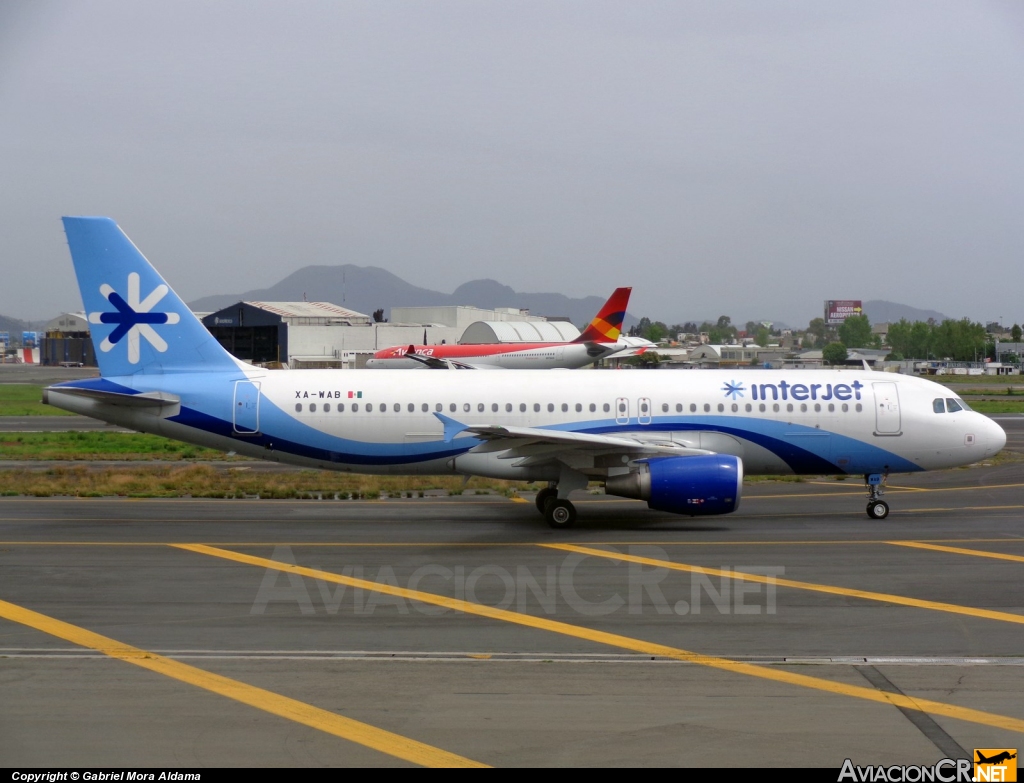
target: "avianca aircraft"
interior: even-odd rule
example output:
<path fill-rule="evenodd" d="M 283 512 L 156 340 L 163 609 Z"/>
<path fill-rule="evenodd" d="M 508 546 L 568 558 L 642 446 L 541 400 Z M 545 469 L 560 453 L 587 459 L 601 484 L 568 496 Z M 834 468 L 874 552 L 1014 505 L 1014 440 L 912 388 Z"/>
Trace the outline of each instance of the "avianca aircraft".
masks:
<path fill-rule="evenodd" d="M 543 371 L 402 374 L 338 370 L 265 371 L 233 358 L 220 346 L 111 219 L 94 217 L 64 218 L 65 229 L 100 364 L 101 377 L 58 384 L 45 390 L 44 401 L 58 407 L 138 430 L 249 456 L 332 470 L 396 474 L 460 474 L 548 482 L 538 497 L 538 507 L 552 527 L 571 527 L 577 515 L 568 495 L 592 481 L 602 482 L 609 494 L 646 500 L 651 508 L 692 516 L 730 513 L 739 506 L 744 473 L 864 474 L 869 490 L 868 515 L 882 519 L 889 512 L 880 490 L 887 474 L 962 466 L 998 453 L 1006 442 L 1004 430 L 943 387 L 924 379 L 866 371 L 547 372 Z"/>
<path fill-rule="evenodd" d="M 366 364 L 367 369 L 382 369 L 447 368 L 453 365 L 460 369 L 499 367 L 509 369 L 579 368 L 626 350 L 631 347 L 619 341 L 622 325 L 629 299 L 631 287 L 617 288 L 585 330 L 572 342 L 550 342 L 450 345 L 415 345 L 391 347 L 378 351 Z"/>

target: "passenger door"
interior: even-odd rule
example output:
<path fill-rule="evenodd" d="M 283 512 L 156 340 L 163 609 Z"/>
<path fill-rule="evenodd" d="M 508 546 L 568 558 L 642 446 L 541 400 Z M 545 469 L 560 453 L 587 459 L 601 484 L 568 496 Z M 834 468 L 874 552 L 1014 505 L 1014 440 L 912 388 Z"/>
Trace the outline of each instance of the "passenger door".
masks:
<path fill-rule="evenodd" d="M 253 435 L 259 433 L 259 420 L 260 386 L 259 382 L 241 381 L 236 381 L 234 393 L 233 417 L 234 433 L 242 435 Z"/>
<path fill-rule="evenodd" d="M 650 425 L 652 418 L 652 410 L 650 398 L 643 397 L 638 399 L 638 423 L 641 425 Z"/>
<path fill-rule="evenodd" d="M 876 427 L 875 435 L 901 435 L 901 418 L 897 384 L 890 382 L 874 382 L 873 385 L 875 401 Z"/>

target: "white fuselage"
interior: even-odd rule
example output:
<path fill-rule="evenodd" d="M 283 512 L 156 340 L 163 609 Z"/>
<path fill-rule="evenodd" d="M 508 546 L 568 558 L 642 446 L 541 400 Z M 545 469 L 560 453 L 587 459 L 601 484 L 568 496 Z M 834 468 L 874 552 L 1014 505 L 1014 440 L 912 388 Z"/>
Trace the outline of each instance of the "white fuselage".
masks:
<path fill-rule="evenodd" d="M 672 444 L 739 456 L 747 474 L 911 472 L 970 464 L 999 452 L 1006 440 L 1002 429 L 987 417 L 969 410 L 936 413 L 935 401 L 956 397 L 946 388 L 921 378 L 871 371 L 795 370 L 596 371 L 388 372 L 341 370 L 266 371 L 247 367 L 236 372 L 139 375 L 106 379 L 135 392 L 162 392 L 180 397 L 180 405 L 145 409 L 119 406 L 49 390 L 50 404 L 144 431 L 254 457 L 336 470 L 401 474 L 469 473 L 503 478 L 550 479 L 550 469 L 501 458 L 501 450 L 465 432 L 447 442 L 437 412 L 466 425 L 513 426 L 621 436 L 652 443 Z M 597 480 L 629 469 L 592 451 L 575 456 L 573 468 Z"/>

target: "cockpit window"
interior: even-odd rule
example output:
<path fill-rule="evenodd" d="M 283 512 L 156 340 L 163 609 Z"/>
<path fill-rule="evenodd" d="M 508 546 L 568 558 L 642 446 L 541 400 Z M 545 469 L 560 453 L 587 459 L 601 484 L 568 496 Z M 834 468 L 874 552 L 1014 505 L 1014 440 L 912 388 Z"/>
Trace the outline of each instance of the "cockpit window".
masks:
<path fill-rule="evenodd" d="M 973 409 L 965 402 L 961 399 L 957 398 L 957 402 L 961 407 L 965 411 L 973 411 Z"/>
<path fill-rule="evenodd" d="M 951 413 L 961 411 L 963 408 L 961 404 L 959 404 L 957 400 L 953 398 L 947 398 L 946 400 L 948 411 Z"/>
<path fill-rule="evenodd" d="M 937 398 L 933 400 L 933 409 L 935 413 L 945 413 L 945 406 L 943 398 Z"/>

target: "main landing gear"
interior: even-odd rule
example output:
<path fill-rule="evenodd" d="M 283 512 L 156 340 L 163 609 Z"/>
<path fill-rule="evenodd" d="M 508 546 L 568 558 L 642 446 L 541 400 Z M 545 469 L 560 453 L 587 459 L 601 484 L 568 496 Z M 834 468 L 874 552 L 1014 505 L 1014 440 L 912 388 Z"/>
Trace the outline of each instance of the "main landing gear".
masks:
<path fill-rule="evenodd" d="M 865 475 L 865 483 L 869 491 L 868 497 L 869 499 L 866 510 L 869 517 L 876 520 L 885 519 L 889 513 L 889 505 L 880 498 L 884 494 L 883 487 L 888 475 L 887 472 L 884 474 L 871 474 Z"/>
<path fill-rule="evenodd" d="M 575 524 L 577 514 L 574 506 L 569 500 L 558 498 L 558 489 L 554 486 L 547 486 L 538 492 L 535 500 L 538 510 L 545 518 L 550 527 L 557 529 L 563 529 L 571 527 Z"/>

